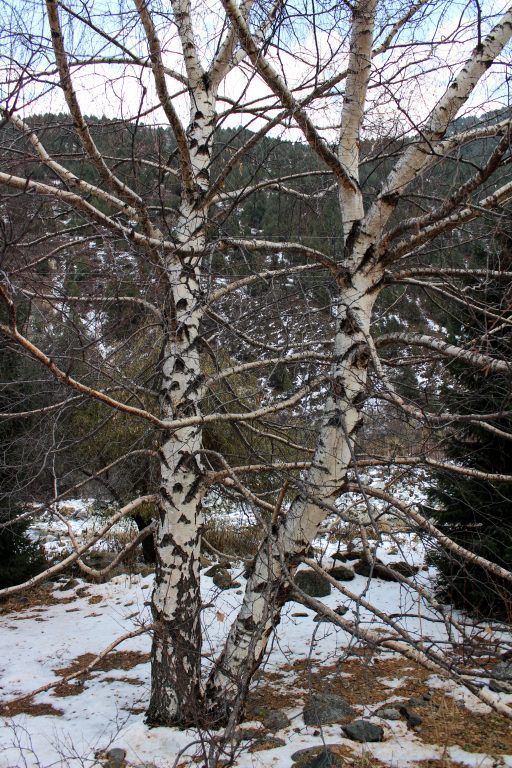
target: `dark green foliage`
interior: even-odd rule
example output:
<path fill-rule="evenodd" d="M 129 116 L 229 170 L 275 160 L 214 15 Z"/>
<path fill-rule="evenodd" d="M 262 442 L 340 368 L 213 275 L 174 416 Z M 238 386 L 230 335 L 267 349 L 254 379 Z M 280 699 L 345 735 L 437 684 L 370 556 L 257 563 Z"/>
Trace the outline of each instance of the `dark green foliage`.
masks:
<path fill-rule="evenodd" d="M 481 479 L 442 474 L 438 474 L 429 496 L 437 508 L 428 512 L 434 515 L 441 529 L 457 543 L 477 554 L 507 569 L 512 570 L 512 483 L 491 482 Z M 476 566 L 443 551 L 435 554 L 433 559 L 439 569 L 439 586 L 446 597 L 457 606 L 486 617 L 512 619 L 512 596 L 510 585 Z M 512 430 L 512 396 L 510 375 L 470 369 L 452 362 L 445 390 L 445 405 L 449 411 L 465 414 L 478 413 L 504 413 L 501 417 L 486 421 L 491 426 L 511 435 Z M 489 473 L 512 474 L 512 440 L 473 423 L 465 422 L 453 426 L 443 447 L 449 458 L 466 467 Z M 457 343 L 496 357 L 512 359 L 512 335 L 510 326 L 491 317 L 473 314 L 468 309 L 460 314 L 460 326 L 452 332 Z M 510 323 L 511 288 L 502 282 L 488 282 L 473 293 L 473 297 L 484 298 L 494 313 Z M 502 238 L 501 256 L 490 268 L 508 270 L 512 261 L 511 240 Z"/>
<path fill-rule="evenodd" d="M 27 531 L 30 523 L 29 519 L 12 522 L 19 515 L 21 510 L 17 509 L 5 510 L 0 509 L 0 547 L 0 588 L 4 588 L 24 582 L 43 570 L 46 566 L 46 561 L 40 547 L 29 538 Z"/>

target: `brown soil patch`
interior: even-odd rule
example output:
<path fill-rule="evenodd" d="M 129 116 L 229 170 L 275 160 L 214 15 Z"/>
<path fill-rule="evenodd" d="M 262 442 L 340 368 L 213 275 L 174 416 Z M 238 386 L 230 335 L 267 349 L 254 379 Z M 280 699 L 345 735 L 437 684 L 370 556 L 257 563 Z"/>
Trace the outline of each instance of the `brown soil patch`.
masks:
<path fill-rule="evenodd" d="M 419 761 L 416 764 L 417 768 L 468 768 L 465 764 L 453 761 L 447 756 L 439 759 L 435 759 Z"/>
<path fill-rule="evenodd" d="M 102 602 L 103 598 L 101 595 L 96 595 L 91 597 L 90 597 L 88 601 L 89 604 L 97 604 L 101 602 Z"/>
<path fill-rule="evenodd" d="M 58 604 L 66 604 L 73 601 L 75 597 L 57 598 L 52 592 L 56 585 L 47 583 L 38 585 L 19 594 L 15 594 L 9 597 L 0 600 L 0 615 L 12 613 L 21 613 L 35 608 L 41 606 L 48 606 Z"/>
<path fill-rule="evenodd" d="M 0 717 L 13 717 L 20 714 L 25 714 L 33 716 L 42 716 L 46 715 L 55 716 L 61 716 L 64 714 L 62 710 L 56 708 L 51 704 L 37 704 L 33 702 L 33 697 L 28 696 L 10 703 L 9 702 L 0 704 Z"/>
<path fill-rule="evenodd" d="M 132 678 L 126 676 L 122 677 L 107 677 L 103 678 L 103 682 L 108 683 L 114 683 L 121 682 L 129 684 L 135 686 L 140 686 L 144 685 L 144 681 L 137 678 Z"/>
<path fill-rule="evenodd" d="M 284 671 L 293 672 L 292 679 L 283 680 L 283 675 L 276 673 L 262 674 L 260 683 L 250 693 L 247 705 L 247 715 L 257 719 L 263 717 L 269 709 L 283 709 L 296 707 L 299 700 L 306 698 L 312 692 L 330 692 L 341 696 L 352 705 L 375 704 L 386 700 L 393 696 L 397 696 L 407 699 L 425 692 L 427 688 L 425 682 L 431 673 L 423 668 L 399 657 L 381 658 L 362 653 L 338 665 L 326 665 L 318 667 L 307 660 L 302 659 L 283 666 Z M 403 678 L 403 683 L 398 689 L 392 689 L 385 685 L 382 679 Z"/>
<path fill-rule="evenodd" d="M 416 710 L 422 719 L 421 731 L 417 736 L 425 743 L 435 744 L 445 747 L 457 745 L 469 752 L 475 752 L 493 755 L 512 754 L 512 728 L 509 720 L 493 712 L 487 714 L 475 713 L 467 709 L 464 705 L 442 691 L 432 691 L 432 700 L 427 705 Z"/>
<path fill-rule="evenodd" d="M 61 698 L 65 697 L 76 696 L 82 693 L 84 689 L 84 682 L 81 678 L 77 680 L 73 680 L 66 682 L 65 681 L 58 684 L 52 689 L 51 695 L 57 697 Z"/>
<path fill-rule="evenodd" d="M 78 674 L 96 658 L 95 654 L 89 653 L 83 654 L 75 659 L 68 667 L 53 670 L 54 674 L 64 677 L 71 675 L 78 675 L 77 679 L 62 682 L 55 686 L 51 695 L 58 697 L 74 696 L 80 694 L 83 690 L 85 680 L 96 672 L 106 672 L 114 670 L 128 670 L 140 664 L 149 661 L 150 655 L 139 651 L 117 651 L 109 654 L 99 662 L 90 672 L 83 674 Z M 131 684 L 138 685 L 144 683 L 129 678 L 121 679 Z M 119 678 L 110 678 L 109 681 L 115 680 Z"/>
<path fill-rule="evenodd" d="M 253 719 L 261 719 L 269 709 L 288 709 L 296 707 L 312 692 L 328 692 L 340 695 L 353 705 L 370 705 L 398 698 L 406 702 L 412 697 L 420 697 L 429 690 L 427 681 L 431 673 L 420 666 L 400 657 L 381 658 L 362 655 L 337 665 L 319 667 L 305 660 L 299 660 L 282 668 L 293 673 L 284 680 L 278 673 L 263 675 L 261 683 L 250 693 L 246 714 Z M 411 706 L 423 720 L 418 735 L 423 743 L 447 747 L 457 745 L 468 752 L 492 755 L 512 754 L 512 729 L 507 719 L 493 712 L 486 714 L 474 713 L 443 690 L 430 690 L 432 699 L 421 706 Z M 421 768 L 459 768 L 459 764 L 446 758 L 420 762 Z M 401 679 L 401 684 L 395 688 L 388 688 L 383 681 L 387 679 Z M 362 768 L 366 763 L 351 763 Z M 379 764 L 373 759 L 372 766 Z"/>
<path fill-rule="evenodd" d="M 367 657 L 362 656 L 345 661 L 338 665 L 327 665 L 309 668 L 308 661 L 294 665 L 295 674 L 294 685 L 308 692 L 319 692 L 328 691 L 344 697 L 352 705 L 362 704 L 372 705 L 394 696 L 400 696 L 407 698 L 425 692 L 426 688 L 425 682 L 431 673 L 421 667 L 401 658 L 391 658 Z M 390 689 L 382 680 L 392 678 L 403 678 L 405 682 L 397 689 Z"/>
<path fill-rule="evenodd" d="M 248 720 L 254 720 L 263 719 L 269 710 L 289 709 L 297 706 L 297 692 L 289 685 L 279 691 L 269 685 L 262 684 L 252 691 L 249 694 L 245 710 L 245 715 Z"/>
<path fill-rule="evenodd" d="M 91 670 L 90 674 L 100 671 L 110 671 L 119 669 L 128 670 L 140 664 L 148 662 L 150 658 L 150 654 L 137 651 L 114 651 L 105 657 Z M 94 653 L 87 653 L 79 656 L 67 667 L 52 670 L 55 674 L 63 676 L 79 673 L 82 669 L 90 664 L 96 657 Z"/>

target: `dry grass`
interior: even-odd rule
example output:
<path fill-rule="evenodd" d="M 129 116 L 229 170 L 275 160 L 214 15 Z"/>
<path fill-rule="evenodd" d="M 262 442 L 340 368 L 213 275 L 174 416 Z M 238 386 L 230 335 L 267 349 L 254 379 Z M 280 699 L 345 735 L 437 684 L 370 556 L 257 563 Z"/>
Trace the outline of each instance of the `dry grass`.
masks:
<path fill-rule="evenodd" d="M 427 681 L 431 673 L 420 666 L 399 657 L 382 658 L 361 654 L 359 658 L 353 658 L 338 666 L 311 666 L 307 660 L 299 660 L 282 668 L 290 675 L 284 681 L 284 674 L 262 675 L 260 684 L 250 693 L 247 710 L 248 716 L 255 719 L 262 718 L 269 709 L 289 709 L 297 707 L 312 692 L 328 692 L 340 695 L 352 705 L 374 705 L 390 699 L 406 702 L 412 697 L 419 697 L 428 690 Z M 512 729 L 507 719 L 493 712 L 486 714 L 472 712 L 443 690 L 430 690 L 431 700 L 413 708 L 423 720 L 416 736 L 424 743 L 446 748 L 457 745 L 468 752 L 496 756 L 512 754 Z M 433 760 L 420 762 L 421 768 L 458 768 L 459 764 L 446 757 Z M 385 679 L 401 679 L 401 684 L 395 688 L 390 688 L 384 683 Z M 379 764 L 373 758 L 371 763 L 349 763 L 360 768 Z"/>
<path fill-rule="evenodd" d="M 434 759 L 418 761 L 416 764 L 416 768 L 466 768 L 468 767 L 464 764 L 451 760 L 447 754 L 445 757 Z"/>
<path fill-rule="evenodd" d="M 91 674 L 101 671 L 124 670 L 128 670 L 140 664 L 148 662 L 150 657 L 148 653 L 144 653 L 139 651 L 113 651 L 98 662 L 89 674 Z M 71 662 L 69 666 L 53 670 L 56 675 L 66 676 L 78 673 L 93 661 L 97 656 L 92 653 L 87 653 L 79 656 Z"/>
<path fill-rule="evenodd" d="M 493 712 L 486 714 L 472 712 L 461 703 L 441 691 L 432 691 L 432 701 L 418 711 L 422 719 L 421 731 L 418 735 L 423 742 L 446 747 L 457 745 L 467 751 L 495 755 L 512 754 L 512 728 L 510 722 L 505 718 Z"/>
<path fill-rule="evenodd" d="M 56 584 L 48 583 L 43 583 L 25 591 L 19 594 L 15 594 L 0 601 L 0 614 L 3 615 L 13 613 L 19 614 L 27 611 L 41 608 L 52 605 L 69 603 L 73 601 L 74 597 L 57 598 L 53 593 Z"/>
<path fill-rule="evenodd" d="M 0 717 L 14 717 L 20 714 L 24 714 L 36 717 L 39 716 L 63 716 L 63 711 L 48 703 L 40 704 L 33 703 L 33 697 L 28 696 L 10 703 L 0 704 Z"/>
<path fill-rule="evenodd" d="M 51 695 L 57 697 L 65 697 L 78 695 L 83 692 L 85 680 L 95 673 L 116 670 L 128 670 L 138 665 L 149 661 L 149 654 L 136 651 L 117 651 L 109 654 L 104 658 L 88 673 L 79 673 L 96 658 L 95 654 L 89 653 L 83 654 L 73 660 L 69 666 L 53 670 L 54 674 L 64 677 L 77 674 L 78 678 L 68 681 L 63 681 L 55 686 Z M 135 685 L 143 684 L 141 681 L 126 678 L 125 681 Z M 115 679 L 107 678 L 107 681 Z"/>
<path fill-rule="evenodd" d="M 247 526 L 230 525 L 224 521 L 212 520 L 208 520 L 205 526 L 204 535 L 209 544 L 217 550 L 231 557 L 248 558 L 253 557 L 256 552 L 261 536 L 261 531 L 260 527 L 255 525 Z M 209 555 L 209 551 L 206 547 L 205 552 Z"/>

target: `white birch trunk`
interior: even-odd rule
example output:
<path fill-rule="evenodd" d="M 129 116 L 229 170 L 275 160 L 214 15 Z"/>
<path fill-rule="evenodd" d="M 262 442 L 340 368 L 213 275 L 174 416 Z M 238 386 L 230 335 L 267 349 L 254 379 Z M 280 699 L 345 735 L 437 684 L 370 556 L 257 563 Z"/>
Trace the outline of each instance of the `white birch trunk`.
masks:
<path fill-rule="evenodd" d="M 160 517 L 156 540 L 157 562 L 152 608 L 155 626 L 152 654 L 152 688 L 147 720 L 150 724 L 186 726 L 201 723 L 201 640 L 200 617 L 201 605 L 199 564 L 202 518 L 201 507 L 203 493 L 201 455 L 201 425 L 180 428 L 165 437 L 160 449 L 161 465 L 161 490 Z M 215 123 L 215 97 L 205 89 L 196 89 L 191 96 L 191 120 L 187 135 L 195 188 L 194 197 L 184 193 L 175 234 L 177 240 L 190 255 L 180 258 L 172 257 L 167 264 L 168 291 L 166 313 L 166 335 L 162 371 L 162 420 L 199 415 L 203 393 L 198 342 L 202 316 L 200 290 L 200 254 L 204 246 L 207 210 L 202 201 L 209 182 L 209 168 Z"/>
<path fill-rule="evenodd" d="M 286 566 L 292 572 L 315 536 L 325 516 L 325 510 L 317 501 L 332 503 L 343 486 L 351 459 L 355 436 L 361 421 L 361 410 L 365 397 L 369 353 L 367 344 L 371 315 L 382 273 L 375 271 L 368 274 L 358 273 L 344 276 L 337 308 L 338 314 L 334 361 L 330 392 L 326 405 L 312 467 L 304 484 L 304 492 L 298 495 L 284 518 L 265 539 L 254 561 L 240 612 L 230 631 L 225 647 L 208 682 L 207 701 L 211 716 L 219 723 L 225 722 L 235 707 L 239 706 L 242 715 L 244 701 L 252 676 L 262 661 L 269 636 L 279 621 L 281 608 L 287 597 L 286 582 L 283 574 L 282 557 L 286 558 Z"/>
<path fill-rule="evenodd" d="M 364 251 L 359 248 L 353 235 L 364 214 L 362 197 L 359 185 L 359 140 L 370 69 L 376 0 L 363 0 L 354 6 L 349 63 L 338 150 L 338 157 L 349 184 L 338 181 L 345 247 L 338 277 L 337 317 L 333 366 L 330 386 L 314 457 L 303 492 L 299 493 L 285 516 L 266 537 L 254 561 L 240 612 L 230 631 L 225 647 L 210 677 L 207 690 L 209 711 L 220 722 L 227 720 L 234 708 L 238 707 L 240 716 L 252 676 L 262 661 L 270 634 L 279 621 L 281 609 L 287 595 L 283 563 L 292 574 L 316 534 L 325 516 L 324 502 L 332 504 L 343 486 L 352 455 L 356 432 L 361 423 L 361 410 L 365 397 L 369 355 L 367 343 L 373 307 L 382 278 L 380 267 L 363 269 Z"/>

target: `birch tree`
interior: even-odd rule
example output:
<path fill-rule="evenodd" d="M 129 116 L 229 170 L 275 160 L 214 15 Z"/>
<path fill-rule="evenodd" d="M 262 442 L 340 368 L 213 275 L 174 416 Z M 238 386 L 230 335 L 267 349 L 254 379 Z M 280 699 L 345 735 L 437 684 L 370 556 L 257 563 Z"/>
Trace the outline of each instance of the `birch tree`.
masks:
<path fill-rule="evenodd" d="M 370 397 L 391 405 L 415 425 L 447 424 L 458 417 L 403 398 L 394 383 L 385 350 L 421 350 L 433 360 L 455 358 L 492 372 L 508 372 L 509 362 L 459 347 L 426 330 L 375 334 L 375 313 L 390 287 L 446 292 L 451 300 L 468 301 L 464 281 L 486 277 L 487 271 L 429 262 L 431 249 L 479 219 L 502 214 L 512 189 L 506 176 L 511 121 L 508 112 L 468 128 L 454 121 L 487 88 L 501 105 L 512 14 L 464 10 L 461 20 L 426 0 L 394 7 L 371 0 L 329 8 L 223 1 L 223 7 L 194 7 L 186 0 L 176 0 L 170 9 L 140 0 L 113 18 L 97 3 L 75 5 L 47 0 L 44 15 L 34 6 L 30 21 L 41 33 L 41 49 L 28 49 L 11 21 L 21 10 L 16 3 L 4 12 L 12 43 L 4 78 L 3 134 L 4 248 L 1 331 L 5 342 L 39 365 L 54 386 L 53 400 L 29 412 L 46 416 L 95 402 L 103 419 L 133 420 L 152 436 L 141 446 L 138 432 L 127 455 L 109 459 L 96 477 L 143 455 L 159 466 L 160 485 L 123 504 L 103 529 L 145 504 L 158 504 L 157 563 L 153 598 L 152 690 L 147 722 L 157 725 L 221 724 L 242 714 L 247 692 L 293 585 L 294 573 L 322 525 L 348 492 L 373 493 L 357 483 L 364 408 Z M 200 557 L 203 496 L 217 486 L 254 506 L 263 536 L 252 563 L 242 606 L 206 683 L 202 677 Z M 291 199 L 325 213 L 324 202 L 334 192 L 340 205 L 330 249 L 307 239 L 267 239 L 264 232 L 244 230 L 240 223 L 246 201 L 263 191 L 270 200 Z M 298 172 L 267 173 L 273 148 L 264 141 L 277 133 L 308 146 L 308 167 Z M 462 148 L 487 138 L 488 156 L 465 167 L 445 195 L 430 194 L 428 176 L 454 162 Z M 49 151 L 45 131 L 32 116 L 48 109 L 47 91 L 63 99 L 71 145 Z M 122 125 L 130 127 L 131 143 L 101 153 L 89 93 L 108 93 L 100 107 L 119 110 L 108 124 L 122 145 Z M 54 354 L 33 318 L 52 325 L 59 318 L 74 318 L 77 342 Z M 76 266 L 92 241 L 100 254 L 98 272 L 71 291 L 58 264 Z M 36 236 L 29 222 L 16 223 L 13 211 L 20 200 L 35 201 L 53 225 Z M 137 312 L 133 332 L 120 339 L 107 331 L 110 313 L 121 306 Z M 206 441 L 212 428 L 229 430 L 227 443 L 247 449 L 248 463 Z M 292 388 L 277 393 L 265 385 L 270 372 L 283 365 L 293 367 Z M 388 503 L 439 540 L 443 535 L 416 512 L 389 496 Z M 94 576 L 82 558 L 97 536 L 50 570 L 52 574 L 73 563 Z M 146 119 L 164 127 L 172 142 L 157 134 L 150 149 L 140 141 Z M 84 484 L 64 482 L 55 469 L 50 505 Z M 397 454 L 391 460 L 395 467 L 433 465 L 435 458 Z M 363 176 L 379 163 L 387 170 L 383 184 L 375 191 Z M 215 144 L 221 126 L 243 122 L 254 130 L 230 129 L 223 148 Z M 423 105 L 405 101 L 415 82 L 427 97 Z M 270 477 L 271 501 L 252 479 Z M 322 289 L 327 306 L 311 300 L 312 287 Z M 390 463 L 389 456 L 365 457 L 366 465 Z M 30 410 L 10 408 L 7 417 L 25 419 Z M 38 267 L 56 263 L 43 279 Z M 253 164 L 252 178 L 243 177 L 244 166 Z M 124 291 L 128 273 L 138 284 Z M 22 312 L 28 302 L 33 311 L 29 322 Z M 37 583 L 41 576 L 2 594 Z M 288 298 L 289 280 L 298 294 Z M 46 454 L 56 456 L 55 439 Z M 493 415 L 474 414 L 483 423 Z"/>

